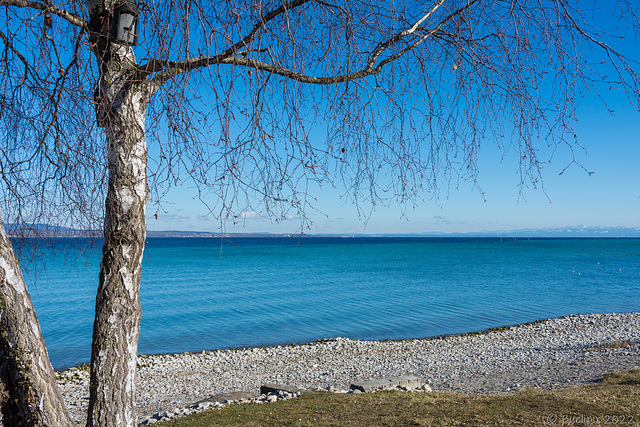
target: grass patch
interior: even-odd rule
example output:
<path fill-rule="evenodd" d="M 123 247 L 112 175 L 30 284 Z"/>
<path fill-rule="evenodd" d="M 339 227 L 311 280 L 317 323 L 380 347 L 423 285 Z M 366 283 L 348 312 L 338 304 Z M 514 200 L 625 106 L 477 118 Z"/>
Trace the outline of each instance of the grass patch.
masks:
<path fill-rule="evenodd" d="M 534 426 L 569 425 L 602 425 L 613 424 L 640 425 L 640 369 L 621 373 L 605 375 L 601 383 L 554 391 L 524 390 L 511 395 L 475 396 L 452 393 L 424 393 L 384 392 L 360 394 L 338 394 L 328 393 L 308 394 L 296 399 L 269 404 L 238 404 L 163 423 L 164 427 L 198 427 L 222 425 L 239 426 L 336 426 L 345 425 L 368 426 L 431 426 L 460 425 L 483 426 L 519 425 Z"/>

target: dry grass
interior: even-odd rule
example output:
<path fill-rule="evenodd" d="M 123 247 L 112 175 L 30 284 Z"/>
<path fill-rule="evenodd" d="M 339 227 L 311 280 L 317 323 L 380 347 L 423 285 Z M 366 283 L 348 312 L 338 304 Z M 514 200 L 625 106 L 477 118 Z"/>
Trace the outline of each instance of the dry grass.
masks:
<path fill-rule="evenodd" d="M 373 394 L 334 394 L 330 393 L 308 394 L 297 399 L 262 405 L 256 404 L 232 405 L 220 410 L 213 410 L 162 424 L 167 427 L 195 427 L 225 425 L 238 426 L 394 426 L 429 426 L 460 425 L 483 426 L 515 425 L 530 426 L 573 425 L 640 425 L 640 369 L 606 376 L 601 383 L 553 391 L 525 390 L 511 395 L 491 396 L 474 396 L 450 393 L 427 393 L 381 392 Z"/>

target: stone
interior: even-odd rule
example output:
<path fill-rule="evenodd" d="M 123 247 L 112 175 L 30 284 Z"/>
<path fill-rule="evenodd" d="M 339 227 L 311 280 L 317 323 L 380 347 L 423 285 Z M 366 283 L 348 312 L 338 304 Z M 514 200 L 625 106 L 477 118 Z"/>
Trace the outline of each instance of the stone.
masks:
<path fill-rule="evenodd" d="M 261 385 L 260 390 L 260 394 L 281 393 L 288 393 L 292 394 L 297 393 L 303 393 L 307 390 L 296 387 L 287 385 L 268 384 Z"/>
<path fill-rule="evenodd" d="M 413 376 L 406 375 L 404 376 L 396 376 L 387 378 L 391 383 L 408 388 L 416 388 L 420 386 L 420 378 Z"/>
<path fill-rule="evenodd" d="M 378 389 L 389 385 L 389 381 L 385 379 L 381 379 L 379 380 L 375 380 L 353 383 L 350 385 L 350 389 L 355 390 L 359 390 L 362 392 L 371 392 Z"/>
<path fill-rule="evenodd" d="M 408 388 L 417 388 L 420 384 L 420 379 L 416 376 L 395 376 L 382 379 L 353 383 L 349 386 L 353 390 L 359 390 L 362 392 L 371 392 L 380 389 L 390 389 L 401 386 Z"/>

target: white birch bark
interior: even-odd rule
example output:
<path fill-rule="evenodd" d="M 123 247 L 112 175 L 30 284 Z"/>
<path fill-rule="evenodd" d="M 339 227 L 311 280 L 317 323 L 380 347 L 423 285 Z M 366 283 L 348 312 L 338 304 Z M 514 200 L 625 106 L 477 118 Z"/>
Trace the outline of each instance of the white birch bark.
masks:
<path fill-rule="evenodd" d="M 145 135 L 145 119 L 147 96 L 143 89 L 130 84 L 123 79 L 121 74 L 126 67 L 116 66 L 113 73 L 102 81 L 117 82 L 123 80 L 123 84 L 113 84 L 105 88 L 109 107 L 104 125 L 108 143 L 109 183 L 105 207 L 104 242 L 97 295 L 92 348 L 90 392 L 90 401 L 87 426 L 135 426 L 136 367 L 141 308 L 139 298 L 141 268 L 146 232 L 145 214 L 149 192 L 147 182 L 147 151 Z"/>
<path fill-rule="evenodd" d="M 0 425 L 10 426 L 37 425 L 62 427 L 74 425 L 65 408 L 55 377 L 38 321 L 17 260 L 10 241 L 5 231 L 0 217 Z"/>

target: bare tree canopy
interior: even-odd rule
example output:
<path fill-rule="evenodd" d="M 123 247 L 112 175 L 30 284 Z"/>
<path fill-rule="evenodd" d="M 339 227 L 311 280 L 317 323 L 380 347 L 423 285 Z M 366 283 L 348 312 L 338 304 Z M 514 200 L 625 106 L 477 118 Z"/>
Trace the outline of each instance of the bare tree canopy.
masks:
<path fill-rule="evenodd" d="M 271 2 L 178 2 L 141 4 L 139 45 L 134 48 L 137 57 L 127 79 L 147 85 L 151 94 L 147 127 L 150 147 L 160 156 L 150 159 L 149 170 L 156 201 L 167 186 L 192 177 L 215 212 L 231 207 L 240 194 L 260 201 L 277 215 L 292 205 L 303 212 L 307 180 L 343 182 L 356 200 L 411 199 L 423 191 L 437 191 L 437 181 L 453 173 L 474 180 L 476 156 L 481 143 L 512 145 L 521 153 L 523 176 L 537 181 L 539 166 L 535 144 L 576 144 L 572 129 L 575 107 L 590 90 L 623 89 L 633 101 L 638 95 L 637 62 L 624 54 L 631 51 L 627 36 L 638 36 L 637 5 L 627 1 L 609 3 L 562 1 L 450 1 L 397 3 L 373 2 L 275 1 Z M 42 179 L 23 178 L 23 183 L 43 181 L 57 171 L 69 181 L 87 180 L 91 187 L 101 188 L 98 171 L 105 172 L 104 145 L 93 114 L 101 71 L 90 51 L 105 53 L 105 38 L 95 34 L 96 28 L 108 33 L 110 2 L 96 2 L 93 15 L 81 1 L 56 6 L 48 2 L 4 1 L 7 25 L 0 35 L 4 40 L 3 103 L 3 166 L 11 168 L 29 158 Z M 71 178 L 63 171 L 77 159 L 82 173 Z M 8 141 L 30 141 L 22 152 L 14 153 Z M 73 189 L 59 199 L 79 199 Z M 5 180 L 15 180 L 18 175 L 10 169 Z M 5 216 L 11 219 L 14 211 L 5 205 Z M 76 206 L 90 205 L 81 197 Z M 605 22 L 609 34 L 598 27 Z"/>
<path fill-rule="evenodd" d="M 95 0 L 55 3 L 49 0 L 0 0 L 6 24 L 0 25 L 3 46 L 0 91 L 0 160 L 2 201 L 0 208 L 9 224 L 22 221 L 94 227 L 104 218 L 104 244 L 97 299 L 92 352 L 89 425 L 134 425 L 135 365 L 140 314 L 138 293 L 146 228 L 145 215 L 149 199 L 157 203 L 168 188 L 190 180 L 209 209 L 223 220 L 255 203 L 278 218 L 292 209 L 303 215 L 312 205 L 311 183 L 342 184 L 355 203 L 408 202 L 427 194 L 436 194 L 441 180 L 477 178 L 477 153 L 486 143 L 517 152 L 522 184 L 539 182 L 542 160 L 537 156 L 539 147 L 580 147 L 572 128 L 578 104 L 588 93 L 623 90 L 634 105 L 640 105 L 640 84 L 634 46 L 638 42 L 640 5 L 630 0 L 606 2 L 571 0 L 450 0 L 390 2 L 305 0 L 281 1 L 176 1 L 140 3 L 130 0 Z"/>

